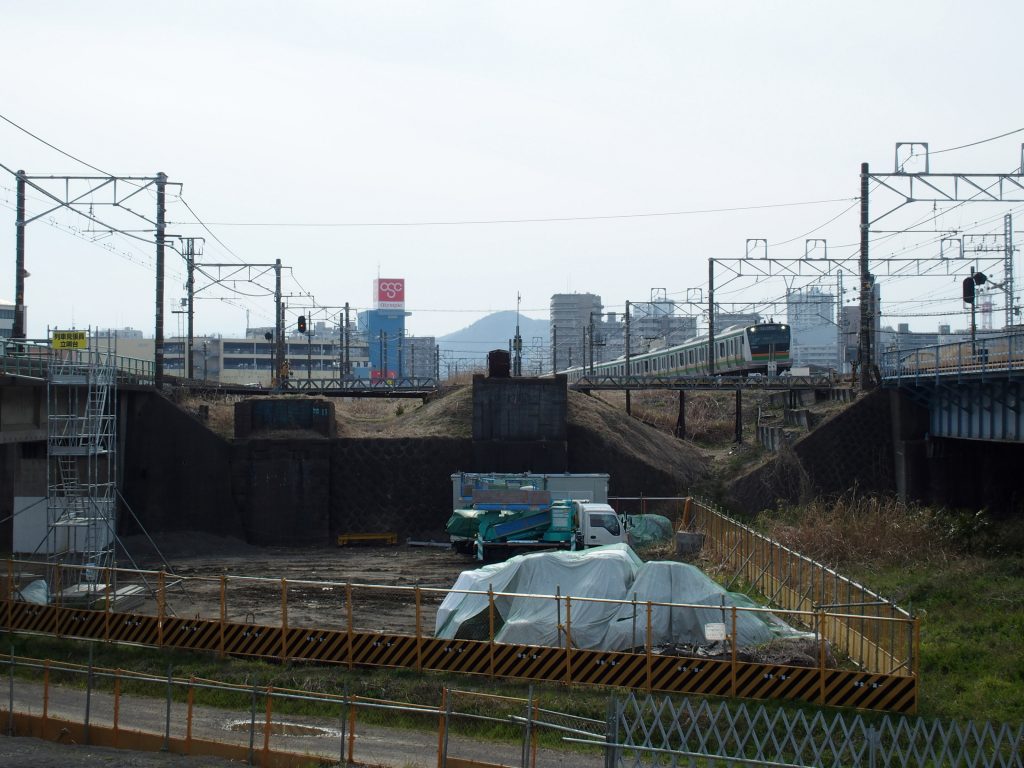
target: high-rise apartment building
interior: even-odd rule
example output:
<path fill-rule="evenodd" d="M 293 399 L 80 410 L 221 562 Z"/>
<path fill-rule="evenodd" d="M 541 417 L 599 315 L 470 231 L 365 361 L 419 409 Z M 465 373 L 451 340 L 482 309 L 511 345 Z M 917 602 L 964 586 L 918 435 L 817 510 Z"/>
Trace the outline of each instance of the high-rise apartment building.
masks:
<path fill-rule="evenodd" d="M 556 370 L 564 370 L 570 366 L 581 365 L 590 360 L 590 340 L 591 326 L 600 324 L 603 316 L 601 297 L 590 293 L 574 294 L 556 294 L 551 297 L 550 310 L 550 338 Z M 595 335 L 595 342 L 599 342 Z"/>
<path fill-rule="evenodd" d="M 818 366 L 822 368 L 838 368 L 840 363 L 840 328 L 837 324 L 835 296 L 813 285 L 806 289 L 798 289 L 787 294 L 787 316 L 791 331 L 790 353 L 795 366 Z"/>

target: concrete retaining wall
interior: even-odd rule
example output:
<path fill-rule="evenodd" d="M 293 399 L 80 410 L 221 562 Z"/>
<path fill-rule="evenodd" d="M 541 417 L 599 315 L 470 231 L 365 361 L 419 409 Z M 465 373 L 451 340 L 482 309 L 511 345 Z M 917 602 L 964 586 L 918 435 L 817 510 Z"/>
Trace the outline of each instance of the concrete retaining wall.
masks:
<path fill-rule="evenodd" d="M 780 503 L 795 503 L 815 495 L 835 495 L 856 487 L 864 493 L 895 493 L 896 487 L 889 398 L 887 392 L 877 391 L 862 398 L 848 409 L 824 422 L 774 459 L 733 481 L 727 488 L 728 502 L 732 508 L 752 514 Z"/>
<path fill-rule="evenodd" d="M 125 499 L 150 532 L 195 530 L 224 535 L 239 535 L 243 529 L 241 514 L 231 491 L 231 445 L 157 393 L 140 391 L 122 393 L 121 489 Z M 129 514 L 121 514 L 121 533 L 129 534 L 141 532 Z"/>

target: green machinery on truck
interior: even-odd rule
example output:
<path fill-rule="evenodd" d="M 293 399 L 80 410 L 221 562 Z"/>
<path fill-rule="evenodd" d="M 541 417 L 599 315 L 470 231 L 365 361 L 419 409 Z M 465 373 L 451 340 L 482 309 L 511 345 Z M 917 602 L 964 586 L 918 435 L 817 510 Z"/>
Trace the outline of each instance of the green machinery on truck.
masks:
<path fill-rule="evenodd" d="M 525 551 L 541 549 L 575 549 L 627 541 L 625 521 L 607 503 L 608 474 L 492 474 L 458 473 L 453 476 L 453 503 L 457 506 L 445 527 L 455 548 L 480 560 L 495 560 Z"/>

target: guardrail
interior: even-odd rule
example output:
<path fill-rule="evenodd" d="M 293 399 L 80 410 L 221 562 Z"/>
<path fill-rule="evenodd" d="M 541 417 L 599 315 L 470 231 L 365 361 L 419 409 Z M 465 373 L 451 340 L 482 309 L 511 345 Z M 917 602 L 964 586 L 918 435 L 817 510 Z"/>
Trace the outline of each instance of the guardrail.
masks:
<path fill-rule="evenodd" d="M 730 517 L 710 502 L 694 498 L 689 512 L 684 512 L 683 529 L 700 531 L 704 536 L 704 551 L 722 562 L 730 576 L 727 587 L 741 583 L 757 590 L 773 604 L 788 610 L 822 612 L 830 617 L 821 632 L 832 644 L 862 668 L 876 673 L 917 677 L 920 642 L 918 619 L 894 603 L 830 568 L 792 550 Z"/>
<path fill-rule="evenodd" d="M 1024 371 L 1024 334 L 1019 332 L 997 336 L 982 336 L 973 341 L 963 341 L 925 347 L 911 351 L 890 350 L 883 353 L 881 369 L 882 378 L 886 383 L 931 384 L 953 377 L 984 377 L 990 375 L 1001 375 L 1020 376 Z"/>
<path fill-rule="evenodd" d="M 797 699 L 821 704 L 907 712 L 916 709 L 917 679 L 895 660 L 916 658 L 916 623 L 912 620 L 840 605 L 784 609 L 576 597 L 569 594 L 529 594 L 240 576 L 188 577 L 161 572 L 81 566 L 48 566 L 42 562 L 9 560 L 0 623 L 7 630 L 287 660 L 297 659 L 354 666 L 383 666 L 671 692 L 754 698 Z M 713 648 L 655 647 L 652 628 L 674 621 L 719 622 L 728 637 Z M 809 631 L 801 646 L 773 641 L 759 647 L 742 647 L 733 639 L 748 621 L 769 614 Z M 454 593 L 474 600 L 476 613 L 453 634 L 434 635 L 440 603 Z M 608 625 L 615 618 L 632 639 L 623 650 L 581 648 L 574 639 L 588 627 Z M 879 664 L 856 671 L 832 654 L 830 645 L 856 648 L 855 633 L 863 650 L 873 647 Z M 49 577 L 48 593 L 55 601 L 37 605 L 17 599 L 24 584 Z M 93 585 L 74 603 L 64 599 L 62 585 Z M 535 617 L 526 623 L 542 625 L 548 634 L 519 634 L 526 612 Z"/>

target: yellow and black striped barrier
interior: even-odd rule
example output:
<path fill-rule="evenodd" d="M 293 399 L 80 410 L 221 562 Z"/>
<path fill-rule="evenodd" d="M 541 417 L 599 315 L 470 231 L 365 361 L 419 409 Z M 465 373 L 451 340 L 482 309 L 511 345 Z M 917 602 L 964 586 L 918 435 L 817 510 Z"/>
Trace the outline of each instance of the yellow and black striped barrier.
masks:
<path fill-rule="evenodd" d="M 208 619 L 191 619 L 32 604 L 6 599 L 0 607 L 4 628 L 11 631 L 266 658 L 289 659 L 354 666 L 403 668 L 516 679 L 625 688 L 668 693 L 801 701 L 823 705 L 907 713 L 916 712 L 919 679 L 912 675 L 881 674 L 819 667 L 798 667 L 728 660 L 667 656 L 651 653 L 608 652 L 570 648 L 502 644 L 481 640 L 442 639 L 401 634 L 273 626 Z"/>

